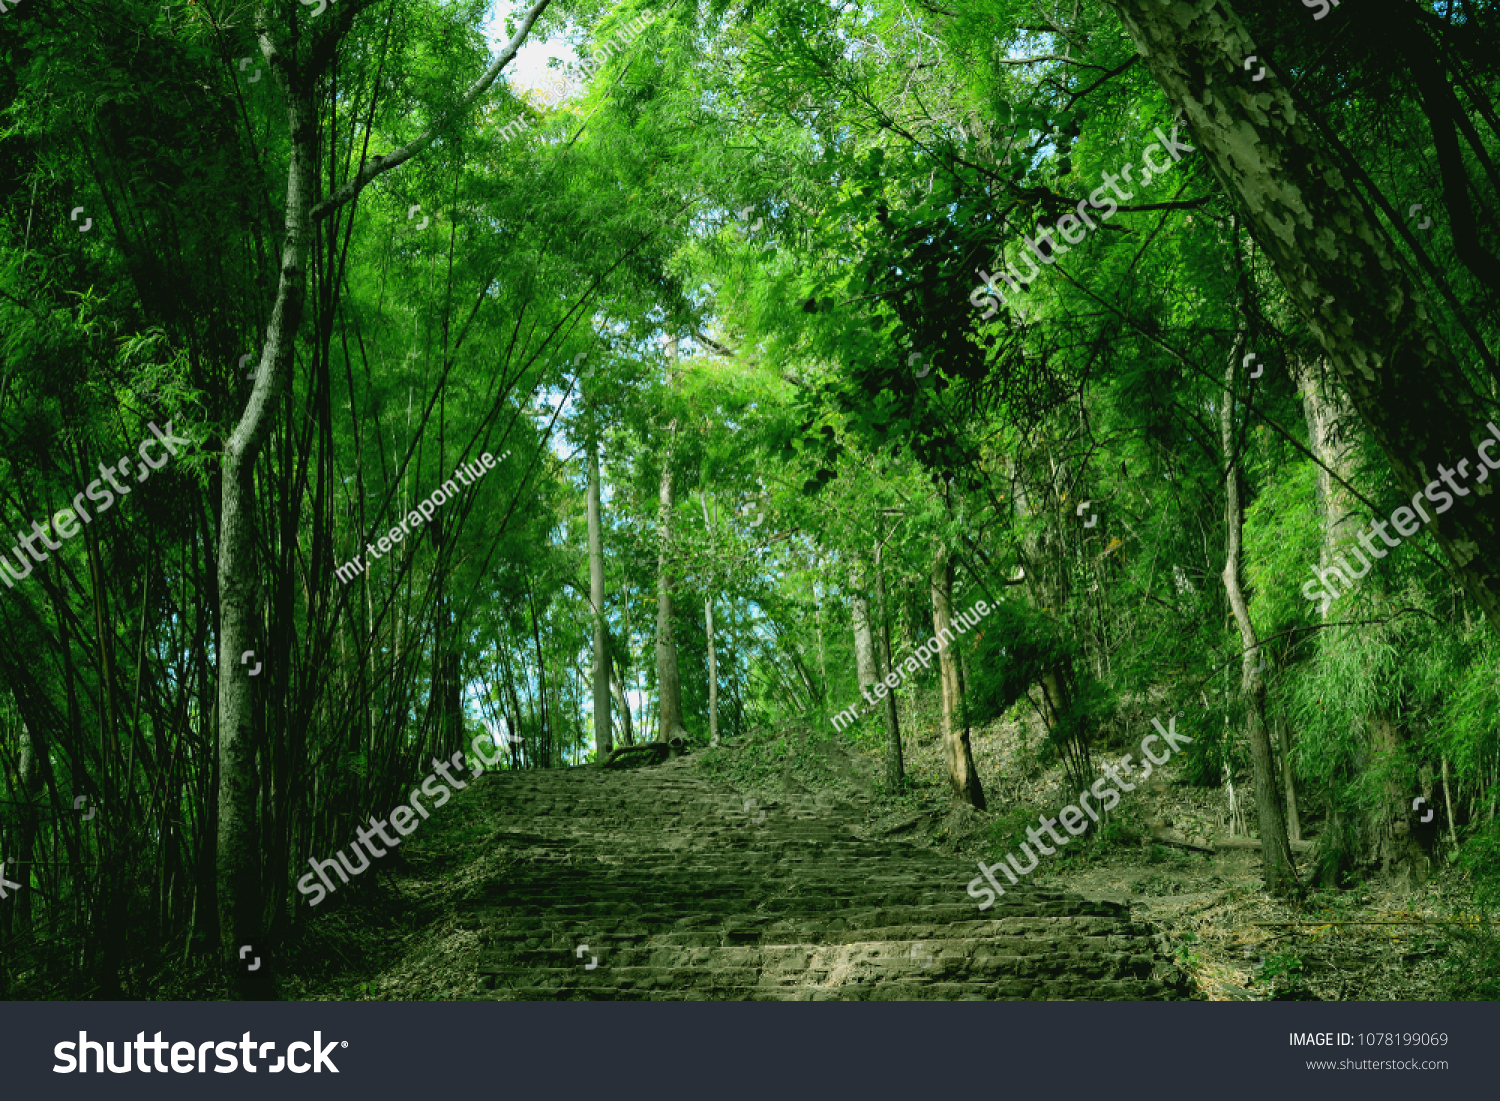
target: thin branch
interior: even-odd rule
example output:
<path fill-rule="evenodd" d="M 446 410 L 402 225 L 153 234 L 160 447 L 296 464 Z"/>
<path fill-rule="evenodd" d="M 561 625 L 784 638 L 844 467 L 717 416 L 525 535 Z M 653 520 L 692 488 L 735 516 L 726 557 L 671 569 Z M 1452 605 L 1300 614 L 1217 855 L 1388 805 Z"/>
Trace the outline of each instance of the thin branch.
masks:
<path fill-rule="evenodd" d="M 552 0 L 538 0 L 524 15 L 518 30 L 482 77 L 464 96 L 455 109 L 445 113 L 415 140 L 393 153 L 376 156 L 362 167 L 357 174 L 329 197 L 312 208 L 311 217 L 315 222 L 326 218 L 341 206 L 355 198 L 376 177 L 396 167 L 425 150 L 455 121 L 488 91 L 506 65 L 513 60 L 533 25 L 550 4 Z"/>
<path fill-rule="evenodd" d="M 1115 69 L 1107 71 L 1104 75 L 1081 91 L 1072 95 L 1064 106 L 1064 110 L 1070 110 L 1076 101 L 1086 96 L 1103 84 L 1113 78 L 1123 73 L 1139 60 L 1140 54 L 1134 54 L 1123 64 Z"/>

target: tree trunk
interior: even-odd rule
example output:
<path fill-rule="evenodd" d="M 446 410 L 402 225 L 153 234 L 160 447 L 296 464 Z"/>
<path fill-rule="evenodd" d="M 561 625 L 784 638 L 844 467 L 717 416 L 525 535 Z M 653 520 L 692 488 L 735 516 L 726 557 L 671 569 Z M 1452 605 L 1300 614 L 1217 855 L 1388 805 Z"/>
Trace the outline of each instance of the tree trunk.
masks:
<path fill-rule="evenodd" d="M 555 735 L 554 725 L 555 708 L 549 707 L 547 699 L 547 684 L 545 672 L 545 656 L 540 638 L 539 615 L 535 604 L 533 583 L 528 576 L 528 601 L 531 612 L 534 646 L 538 663 L 538 690 L 537 694 L 539 727 L 538 752 L 543 768 L 553 767 Z"/>
<path fill-rule="evenodd" d="M 718 706 L 718 682 L 713 615 L 713 600 L 711 592 L 705 595 L 705 611 L 708 671 L 708 700 L 710 744 L 717 747 L 719 741 Z M 700 490 L 700 503 L 702 507 L 706 527 L 712 537 L 712 530 L 705 496 Z"/>
<path fill-rule="evenodd" d="M 521 749 L 524 744 L 524 732 L 522 724 L 522 706 L 516 689 L 514 677 L 507 652 L 503 644 L 496 644 L 501 661 L 502 675 L 511 703 L 512 714 L 511 749 L 513 767 L 518 770 L 522 767 Z"/>
<path fill-rule="evenodd" d="M 1278 737 L 1279 749 L 1281 754 L 1283 783 L 1289 839 L 1294 843 L 1302 840 L 1294 770 L 1292 766 L 1292 740 L 1289 725 L 1284 718 L 1279 718 L 1274 724 Z"/>
<path fill-rule="evenodd" d="M 681 687 L 677 650 L 673 629 L 673 607 L 669 570 L 669 556 L 673 502 L 673 486 L 672 467 L 678 423 L 675 417 L 668 426 L 660 479 L 657 537 L 659 549 L 656 648 L 659 705 L 658 742 L 669 742 L 675 737 L 688 737 L 682 718 Z M 669 360 L 675 360 L 676 342 L 674 338 L 668 349 Z"/>
<path fill-rule="evenodd" d="M 624 683 L 622 679 L 622 672 L 616 659 L 614 666 L 614 675 L 612 679 L 612 687 L 619 710 L 621 721 L 622 744 L 627 746 L 634 745 L 632 723 L 632 715 L 624 689 Z"/>
<path fill-rule="evenodd" d="M 1225 389 L 1220 401 L 1221 442 L 1226 464 L 1225 480 L 1227 545 L 1222 581 L 1243 641 L 1241 693 L 1247 708 L 1247 724 L 1255 775 L 1256 800 L 1266 889 L 1273 895 L 1288 895 L 1296 883 L 1296 871 L 1286 831 L 1270 741 L 1265 721 L 1265 683 L 1259 671 L 1260 649 L 1240 583 L 1243 514 L 1239 482 L 1240 457 L 1235 453 L 1234 410 L 1235 378 L 1244 343 L 1243 336 L 1235 341 L 1226 372 Z"/>
<path fill-rule="evenodd" d="M 951 649 L 956 638 L 953 631 L 951 608 L 952 574 L 951 562 L 946 551 L 939 546 L 934 554 L 931 577 L 934 633 L 939 647 L 942 706 L 942 745 L 952 790 L 957 799 L 980 810 L 986 809 L 986 802 L 972 756 L 965 704 L 959 682 L 958 659 Z"/>
<path fill-rule="evenodd" d="M 859 690 L 863 693 L 877 682 L 880 677 L 870 625 L 868 602 L 864 588 L 864 581 L 858 568 L 851 564 L 850 573 L 851 609 L 855 646 L 856 667 Z"/>
<path fill-rule="evenodd" d="M 32 893 L 30 887 L 35 840 L 39 824 L 39 813 L 37 801 L 43 786 L 41 769 L 38 765 L 38 754 L 42 747 L 36 745 L 27 726 L 23 720 L 20 735 L 19 774 L 19 793 L 23 804 L 18 813 L 19 833 L 16 859 L 8 863 L 11 873 L 19 872 L 23 886 L 16 896 L 15 913 L 17 930 L 11 935 L 29 940 L 32 927 Z M 0 864 L 0 874 L 5 873 L 6 867 Z"/>
<path fill-rule="evenodd" d="M 248 407 L 223 449 L 218 574 L 220 629 L 218 652 L 219 786 L 216 885 L 217 889 L 221 956 L 232 996 L 243 999 L 272 997 L 274 964 L 269 958 L 253 972 L 239 958 L 240 947 L 266 944 L 261 891 L 257 805 L 255 691 L 270 678 L 252 680 L 242 656 L 258 649 L 268 659 L 268 641 L 256 638 L 255 621 L 259 595 L 255 560 L 254 465 L 273 427 L 276 399 L 290 384 L 295 341 L 304 310 L 308 253 L 314 229 L 310 213 L 315 186 L 317 117 L 305 75 L 287 79 L 277 69 L 287 100 L 290 157 L 279 286 Z"/>
<path fill-rule="evenodd" d="M 825 640 L 823 628 L 823 605 L 822 588 L 821 583 L 814 581 L 815 620 L 822 693 L 825 703 L 829 697 L 831 687 L 828 676 L 827 659 Z"/>
<path fill-rule="evenodd" d="M 895 694 L 896 689 L 890 689 L 885 699 L 885 713 L 887 736 L 885 763 L 887 791 L 893 794 L 901 793 L 905 788 L 903 754 Z M 882 558 L 883 544 L 877 543 L 875 557 L 878 611 L 880 618 L 885 669 L 890 670 L 894 669 L 890 635 L 890 625 Z"/>
<path fill-rule="evenodd" d="M 1321 345 L 1352 404 L 1387 457 L 1407 497 L 1416 496 L 1459 460 L 1472 461 L 1489 417 L 1437 324 L 1427 295 L 1411 281 L 1402 258 L 1347 169 L 1325 144 L 1307 106 L 1293 102 L 1289 77 L 1271 71 L 1258 83 L 1243 68 L 1248 57 L 1265 52 L 1252 42 L 1229 0 L 1110 0 L 1168 100 L 1184 112 L 1194 140 L 1272 264 L 1292 304 Z M 1456 505 L 1441 515 L 1431 509 L 1431 528 L 1466 590 L 1496 630 L 1500 630 L 1500 584 L 1495 557 L 1480 551 L 1500 544 L 1500 494 L 1475 492 L 1456 481 Z"/>
<path fill-rule="evenodd" d="M 1022 517 L 1041 516 L 1040 531 L 1030 530 L 1021 540 L 1023 579 L 1031 606 L 1052 616 L 1059 623 L 1064 622 L 1070 596 L 1069 569 L 1065 556 L 1068 544 L 1056 527 L 1053 515 L 1062 509 L 1046 505 L 1055 499 L 1054 487 L 1058 474 L 1054 463 L 1051 483 L 1045 483 L 1040 493 L 1043 504 L 1034 507 L 1019 458 L 1010 465 L 1010 485 L 1017 512 Z M 1064 761 L 1065 770 L 1071 784 L 1089 785 L 1094 777 L 1086 731 L 1068 726 L 1073 721 L 1074 673 L 1072 660 L 1066 657 L 1042 671 L 1039 680 L 1041 691 L 1041 718 Z"/>
<path fill-rule="evenodd" d="M 600 508 L 600 479 L 597 434 L 591 430 L 588 442 L 589 481 L 588 498 L 588 528 L 590 575 L 590 597 L 594 621 L 592 684 L 596 761 L 603 762 L 613 749 L 613 731 L 610 712 L 610 672 L 609 637 L 604 613 L 605 589 Z"/>

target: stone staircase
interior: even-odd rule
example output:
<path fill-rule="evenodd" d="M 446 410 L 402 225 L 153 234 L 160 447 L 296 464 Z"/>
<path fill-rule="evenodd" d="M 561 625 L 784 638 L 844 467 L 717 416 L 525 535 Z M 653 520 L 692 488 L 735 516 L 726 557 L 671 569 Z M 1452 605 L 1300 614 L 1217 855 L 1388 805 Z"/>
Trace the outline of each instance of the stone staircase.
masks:
<path fill-rule="evenodd" d="M 694 773 L 689 756 L 647 768 L 611 772 L 596 768 L 488 773 L 472 793 L 502 823 L 493 843 L 515 862 L 479 890 L 460 923 L 479 932 L 478 972 L 484 999 L 827 1000 L 1154 999 L 1185 996 L 1176 980 L 1158 981 L 1152 973 L 1173 974 L 1145 927 L 1132 923 L 1126 908 L 1055 891 L 1015 886 L 983 913 L 965 892 L 976 865 L 907 843 L 861 840 L 854 830 L 865 809 L 827 796 L 781 795 L 750 799 Z"/>

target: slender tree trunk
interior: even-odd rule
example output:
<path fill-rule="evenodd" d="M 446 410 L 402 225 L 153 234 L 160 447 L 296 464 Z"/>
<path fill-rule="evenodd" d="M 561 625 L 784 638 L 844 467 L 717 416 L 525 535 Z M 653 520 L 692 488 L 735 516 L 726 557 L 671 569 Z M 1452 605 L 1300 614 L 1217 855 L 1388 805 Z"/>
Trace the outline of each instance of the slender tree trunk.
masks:
<path fill-rule="evenodd" d="M 628 746 L 633 745 L 632 715 L 624 689 L 623 675 L 616 660 L 611 683 L 621 720 L 621 726 L 622 744 Z"/>
<path fill-rule="evenodd" d="M 1184 113 L 1197 149 L 1235 202 L 1282 283 L 1292 304 L 1323 348 L 1350 401 L 1385 454 L 1407 498 L 1416 496 L 1462 459 L 1472 463 L 1491 416 L 1463 373 L 1425 292 L 1413 283 L 1403 259 L 1358 186 L 1356 177 L 1326 144 L 1309 106 L 1293 101 L 1291 73 L 1268 72 L 1258 83 L 1245 70 L 1246 58 L 1267 53 L 1253 42 L 1229 0 L 1110 0 L 1167 99 Z M 1500 559 L 1485 550 L 1500 545 L 1500 494 L 1475 492 L 1459 475 L 1455 506 L 1442 515 L 1431 509 L 1431 528 L 1466 590 L 1495 629 L 1500 630 Z"/>
<path fill-rule="evenodd" d="M 290 159 L 278 290 L 249 404 L 223 449 L 218 574 L 220 629 L 218 652 L 219 771 L 217 886 L 221 957 L 232 996 L 243 999 L 272 997 L 274 963 L 267 959 L 253 972 L 238 958 L 241 946 L 266 945 L 258 851 L 255 692 L 271 678 L 250 679 L 251 666 L 240 659 L 254 650 L 269 659 L 269 640 L 257 638 L 256 615 L 259 597 L 255 559 L 254 468 L 274 423 L 275 401 L 290 383 L 296 336 L 304 310 L 308 255 L 313 229 L 311 206 L 315 188 L 317 121 L 311 90 L 302 74 L 288 78 L 276 70 L 287 99 Z"/>
<path fill-rule="evenodd" d="M 617 697 L 622 716 L 624 745 L 633 745 L 633 718 L 628 702 L 627 687 L 634 688 L 633 677 L 626 678 L 634 659 L 632 641 L 634 637 L 630 608 L 632 604 L 628 583 L 622 583 L 621 614 L 623 632 L 620 645 L 610 648 L 618 682 Z"/>
<path fill-rule="evenodd" d="M 35 841 L 39 823 L 37 799 L 42 790 L 42 777 L 38 762 L 39 747 L 34 742 L 28 727 L 23 720 L 20 735 L 19 776 L 19 791 L 23 804 L 19 812 L 19 834 L 16 858 L 9 866 L 9 871 L 21 873 L 23 886 L 16 896 L 15 915 L 18 928 L 13 935 L 29 939 L 32 928 L 32 893 L 29 889 Z M 6 867 L 0 865 L 0 874 L 4 873 Z"/>
<path fill-rule="evenodd" d="M 950 557 L 941 546 L 934 553 L 931 576 L 934 633 L 939 647 L 942 705 L 942 743 L 952 791 L 959 800 L 981 810 L 986 809 L 986 802 L 972 756 L 965 704 L 959 682 L 958 659 L 951 649 L 956 640 L 951 609 L 952 571 Z"/>
<path fill-rule="evenodd" d="M 710 738 L 710 744 L 717 747 L 719 739 L 718 706 L 718 680 L 713 613 L 713 600 L 711 592 L 705 595 L 705 614 L 707 645 L 708 675 L 708 699 Z M 700 499 L 706 528 L 712 538 L 712 530 L 705 496 L 700 490 Z"/>
<path fill-rule="evenodd" d="M 657 536 L 659 544 L 656 646 L 659 716 L 657 740 L 665 743 L 676 737 L 686 737 L 681 710 L 681 689 L 677 650 L 673 628 L 674 613 L 670 579 L 669 553 L 673 498 L 671 463 L 673 449 L 669 443 L 661 472 Z M 678 422 L 674 419 L 668 430 L 669 436 L 675 434 Z"/>
<path fill-rule="evenodd" d="M 660 479 L 657 535 L 659 548 L 656 647 L 658 690 L 660 705 L 657 741 L 668 742 L 677 737 L 687 738 L 682 716 L 681 687 L 677 650 L 673 627 L 673 603 L 671 589 L 669 560 L 672 514 L 674 501 L 672 468 L 678 423 L 675 417 L 668 426 Z M 676 360 L 676 339 L 669 344 L 669 360 Z"/>
<path fill-rule="evenodd" d="M 518 770 L 522 767 L 521 748 L 524 741 L 524 733 L 522 727 L 522 707 L 516 688 L 515 681 L 507 650 L 502 641 L 497 643 L 497 652 L 500 658 L 503 682 L 510 700 L 512 718 L 511 725 L 512 740 L 510 744 L 514 768 Z"/>
<path fill-rule="evenodd" d="M 485 94 L 514 56 L 551 0 L 537 0 L 501 53 L 460 101 L 461 108 L 447 113 L 407 146 L 365 162 L 335 193 L 314 205 L 319 137 L 316 90 L 335 53 L 324 24 L 300 27 L 315 39 L 308 49 L 296 39 L 276 41 L 265 6 L 255 16 L 258 42 L 287 105 L 289 166 L 278 287 L 250 398 L 222 452 L 218 555 L 218 783 L 215 864 L 220 957 L 232 998 L 267 998 L 275 993 L 274 962 L 262 953 L 262 966 L 250 972 L 240 954 L 267 945 L 267 915 L 261 873 L 261 821 L 256 810 L 260 789 L 254 716 L 256 701 L 275 675 L 263 665 L 273 657 L 271 640 L 257 637 L 255 613 L 260 603 L 255 560 L 254 473 L 256 462 L 273 428 L 277 400 L 290 385 L 295 345 L 305 307 L 308 257 L 316 220 L 330 216 L 379 175 L 393 169 L 427 149 L 450 124 Z M 264 669 L 250 680 L 252 652 Z"/>
<path fill-rule="evenodd" d="M 892 793 L 901 793 L 905 787 L 903 752 L 896 701 L 896 689 L 890 687 L 885 698 L 885 715 L 887 734 L 885 765 L 887 790 Z M 894 669 L 885 581 L 882 560 L 883 543 L 877 540 L 874 562 L 876 576 L 878 613 L 880 618 L 884 667 L 888 670 Z"/>
<path fill-rule="evenodd" d="M 613 749 L 612 738 L 613 731 L 610 712 L 610 672 L 609 637 L 604 613 L 605 589 L 600 507 L 600 479 L 597 434 L 591 431 L 588 443 L 589 480 L 588 503 L 588 527 L 590 574 L 590 594 L 594 623 L 592 683 L 596 761 L 603 762 Z"/>
<path fill-rule="evenodd" d="M 864 587 L 864 579 L 856 566 L 850 566 L 851 611 L 853 626 L 858 685 L 862 694 L 880 679 L 880 675 L 870 625 L 868 602 Z"/>
<path fill-rule="evenodd" d="M 1070 597 L 1069 572 L 1064 558 L 1065 544 L 1050 514 L 1042 507 L 1034 507 L 1019 458 L 1010 465 L 1010 486 L 1018 514 L 1024 517 L 1041 516 L 1040 530 L 1025 534 L 1021 543 L 1025 589 L 1032 606 L 1063 623 Z M 1040 717 L 1062 754 L 1070 783 L 1089 784 L 1093 778 L 1089 745 L 1084 730 L 1072 728 L 1074 671 L 1071 659 L 1065 658 L 1040 672 L 1039 681 L 1041 692 Z M 1044 503 L 1053 499 L 1051 491 L 1044 487 L 1040 492 Z"/>
<path fill-rule="evenodd" d="M 1235 454 L 1234 411 L 1235 377 L 1245 340 L 1236 340 L 1226 372 L 1225 391 L 1220 403 L 1221 440 L 1226 466 L 1226 513 L 1227 547 L 1223 579 L 1227 596 L 1241 635 L 1243 652 L 1241 694 L 1247 705 L 1247 725 L 1255 776 L 1256 799 L 1266 888 L 1273 896 L 1290 894 L 1296 882 L 1296 873 L 1285 825 L 1270 742 L 1265 721 L 1265 683 L 1259 671 L 1260 649 L 1240 583 L 1243 517 L 1239 483 L 1239 456 Z"/>
<path fill-rule="evenodd" d="M 828 676 L 827 659 L 823 621 L 824 613 L 822 589 L 820 583 L 814 582 L 815 610 L 815 619 L 822 693 L 825 702 L 829 698 L 830 684 Z"/>
<path fill-rule="evenodd" d="M 540 638 L 539 617 L 534 598 L 534 591 L 528 591 L 528 599 L 532 621 L 534 646 L 538 663 L 538 690 L 537 695 L 540 732 L 538 742 L 538 754 L 546 769 L 554 766 L 554 746 L 556 735 L 554 719 L 556 709 L 549 706 L 547 699 L 547 684 L 545 672 L 545 656 Z M 528 578 L 528 587 L 532 586 L 532 580 Z"/>
<path fill-rule="evenodd" d="M 1294 843 L 1302 840 L 1294 771 L 1292 764 L 1292 747 L 1291 734 L 1288 722 L 1283 718 L 1279 718 L 1274 724 L 1277 735 L 1282 764 L 1282 773 L 1289 838 Z"/>

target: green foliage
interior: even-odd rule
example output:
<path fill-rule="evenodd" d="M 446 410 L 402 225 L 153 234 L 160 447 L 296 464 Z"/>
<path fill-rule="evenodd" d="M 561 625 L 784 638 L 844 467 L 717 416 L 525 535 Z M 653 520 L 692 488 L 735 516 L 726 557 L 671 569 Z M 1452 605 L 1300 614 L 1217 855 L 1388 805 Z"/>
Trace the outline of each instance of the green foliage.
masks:
<path fill-rule="evenodd" d="M 1459 1000 L 1500 1000 L 1500 821 L 1491 821 L 1465 844 L 1457 863 L 1466 875 L 1474 907 L 1453 913 L 1441 930 L 1444 950 L 1442 968 L 1443 980 L 1450 997 Z"/>
<path fill-rule="evenodd" d="M 1283 952 L 1269 955 L 1253 969 L 1249 983 L 1266 989 L 1273 1000 L 1307 1000 L 1310 996 L 1306 990 L 1304 974 L 1305 964 L 1301 956 L 1293 952 Z"/>
<path fill-rule="evenodd" d="M 1057 622 L 1021 600 L 1003 599 L 992 607 L 979 647 L 969 688 L 970 704 L 975 721 L 984 722 L 1004 714 L 1050 671 L 1066 664 L 1076 651 Z"/>

